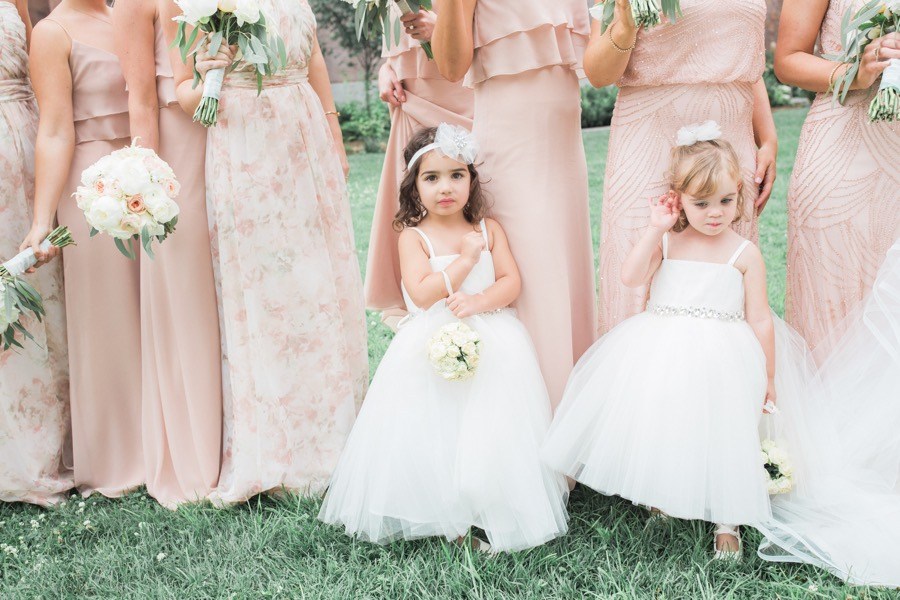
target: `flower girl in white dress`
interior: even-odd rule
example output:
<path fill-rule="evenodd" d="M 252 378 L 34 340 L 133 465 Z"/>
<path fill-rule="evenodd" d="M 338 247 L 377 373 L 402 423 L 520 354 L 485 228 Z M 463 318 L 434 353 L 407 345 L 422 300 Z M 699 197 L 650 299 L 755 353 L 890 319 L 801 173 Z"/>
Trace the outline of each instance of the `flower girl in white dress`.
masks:
<path fill-rule="evenodd" d="M 773 322 L 767 300 L 765 267 L 760 250 L 729 227 L 741 214 L 741 166 L 731 145 L 719 139 L 718 126 L 711 122 L 679 131 L 679 145 L 673 148 L 671 170 L 672 191 L 653 206 L 649 228 L 623 264 L 622 282 L 634 287 L 652 283 L 648 309 L 624 322 L 594 344 L 575 367 L 542 452 L 548 464 L 599 492 L 620 496 L 678 518 L 716 522 L 715 556 L 733 557 L 741 550 L 737 525 L 767 521 L 771 514 L 757 425 L 764 410 L 775 409 Z"/>
<path fill-rule="evenodd" d="M 496 221 L 481 218 L 486 208 L 474 162 L 477 149 L 468 131 L 444 124 L 418 133 L 406 148 L 407 174 L 403 182 L 396 225 L 402 228 L 399 244 L 403 290 L 410 316 L 402 324 L 380 365 L 334 475 L 318 518 L 345 527 L 347 533 L 376 543 L 433 536 L 456 540 L 465 536 L 473 526 L 485 530 L 493 551 L 514 551 L 536 546 L 567 532 L 565 479 L 541 463 L 539 451 L 551 419 L 550 403 L 531 340 L 509 306 L 518 295 L 521 281 L 504 233 Z M 461 320 L 481 339 L 474 359 L 474 347 L 463 348 L 466 357 L 431 339 L 442 327 Z M 448 373 L 447 362 L 460 366 L 459 373 Z M 472 339 L 461 339 L 457 345 L 466 346 Z"/>

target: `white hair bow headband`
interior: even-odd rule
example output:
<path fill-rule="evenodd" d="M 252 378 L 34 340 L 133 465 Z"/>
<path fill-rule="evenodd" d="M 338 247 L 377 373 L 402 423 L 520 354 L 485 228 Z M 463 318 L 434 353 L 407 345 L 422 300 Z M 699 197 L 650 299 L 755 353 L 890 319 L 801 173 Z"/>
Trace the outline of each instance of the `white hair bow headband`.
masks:
<path fill-rule="evenodd" d="M 678 131 L 676 141 L 677 146 L 690 146 L 701 141 L 707 141 L 720 139 L 722 135 L 720 127 L 715 121 L 710 120 L 703 123 L 690 125 L 683 127 Z"/>
<path fill-rule="evenodd" d="M 441 123 L 437 129 L 434 143 L 424 146 L 413 155 L 408 164 L 407 170 L 412 170 L 417 161 L 421 159 L 425 154 L 433 150 L 438 150 L 447 157 L 462 163 L 469 165 L 474 163 L 478 153 L 478 145 L 473 135 L 463 127 L 451 125 L 446 123 Z"/>

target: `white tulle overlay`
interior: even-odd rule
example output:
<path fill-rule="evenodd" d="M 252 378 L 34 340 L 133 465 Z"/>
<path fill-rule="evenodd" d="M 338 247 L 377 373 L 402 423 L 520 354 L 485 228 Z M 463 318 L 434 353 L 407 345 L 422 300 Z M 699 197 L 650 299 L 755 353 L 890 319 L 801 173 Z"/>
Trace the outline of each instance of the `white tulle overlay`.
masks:
<path fill-rule="evenodd" d="M 425 312 L 408 303 L 412 316 L 395 337 L 380 364 L 331 483 L 318 518 L 345 527 L 347 533 L 375 543 L 434 536 L 452 539 L 465 535 L 473 525 L 484 529 L 494 550 L 514 551 L 536 546 L 567 532 L 566 500 L 567 490 L 563 477 L 541 464 L 538 453 L 551 419 L 549 400 L 530 338 L 510 309 L 463 319 L 482 338 L 480 365 L 472 379 L 448 382 L 438 375 L 428 360 L 429 339 L 441 326 L 457 320 L 441 301 Z M 479 293 L 495 281 L 490 252 L 485 252 L 461 288 L 465 293 Z M 457 256 L 432 256 L 431 265 L 436 272 L 446 267 Z"/>
<path fill-rule="evenodd" d="M 744 302 L 743 276 L 732 264 L 740 249 L 730 263 L 722 264 L 666 259 L 654 278 L 648 311 L 626 320 L 593 345 L 575 367 L 543 449 L 545 462 L 601 493 L 619 495 L 641 505 L 657 508 L 675 517 L 742 525 L 768 519 L 770 514 L 758 430 L 766 388 L 765 360 L 760 344 L 742 315 Z"/>

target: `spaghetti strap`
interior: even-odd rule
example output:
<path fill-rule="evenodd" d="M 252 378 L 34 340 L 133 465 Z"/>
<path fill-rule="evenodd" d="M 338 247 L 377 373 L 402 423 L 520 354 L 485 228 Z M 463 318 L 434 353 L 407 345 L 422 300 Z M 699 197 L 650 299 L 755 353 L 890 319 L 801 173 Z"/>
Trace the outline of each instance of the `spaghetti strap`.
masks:
<path fill-rule="evenodd" d="M 74 40 L 66 27 L 61 23 L 53 18 L 48 16 L 40 20 L 53 23 L 61 29 L 72 43 Z"/>
<path fill-rule="evenodd" d="M 412 230 L 417 232 L 424 240 L 427 246 L 429 253 L 429 258 L 435 258 L 436 256 L 433 245 L 427 235 L 423 231 L 416 227 L 411 227 Z"/>
<path fill-rule="evenodd" d="M 737 249 L 730 259 L 727 264 L 733 266 L 736 261 L 742 253 L 751 242 L 748 240 L 744 240 L 743 242 Z"/>
<path fill-rule="evenodd" d="M 662 255 L 664 260 L 667 259 L 668 249 L 668 232 L 665 232 L 662 238 Z"/>
<path fill-rule="evenodd" d="M 481 231 L 485 241 L 485 251 L 489 251 L 490 247 L 489 238 L 485 221 L 483 218 L 480 222 Z"/>

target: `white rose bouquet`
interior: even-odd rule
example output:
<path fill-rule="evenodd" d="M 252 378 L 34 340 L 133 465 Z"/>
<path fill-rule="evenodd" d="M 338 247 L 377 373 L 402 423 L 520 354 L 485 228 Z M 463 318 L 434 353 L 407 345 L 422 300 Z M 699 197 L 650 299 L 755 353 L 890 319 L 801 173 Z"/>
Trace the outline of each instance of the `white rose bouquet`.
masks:
<path fill-rule="evenodd" d="M 772 495 L 787 493 L 791 491 L 793 487 L 793 467 L 786 452 L 781 449 L 770 438 L 761 443 L 762 453 L 762 460 L 768 483 L 768 492 Z"/>
<path fill-rule="evenodd" d="M 128 258 L 133 259 L 137 256 L 129 242 L 133 239 L 139 239 L 146 253 L 153 259 L 152 241 L 163 242 L 175 229 L 180 211 L 175 199 L 179 194 L 180 186 L 171 167 L 152 150 L 140 147 L 136 143 L 102 158 L 82 173 L 81 182 L 74 195 L 78 206 L 84 213 L 91 230 L 92 237 L 98 233 L 105 233 L 113 237 L 117 248 Z"/>
<path fill-rule="evenodd" d="M 20 276 L 37 262 L 33 250 L 29 248 L 0 265 L 0 336 L 5 351 L 13 346 L 23 348 L 22 344 L 15 337 L 20 334 L 27 339 L 35 339 L 20 322 L 20 317 L 24 314 L 30 313 L 40 322 L 45 313 L 41 296 L 37 291 Z M 67 227 L 57 227 L 41 244 L 42 250 L 48 250 L 51 245 L 61 248 L 76 244 Z"/>
<path fill-rule="evenodd" d="M 682 15 L 680 0 L 630 0 L 630 4 L 634 21 L 637 27 L 648 29 L 659 25 L 664 14 L 672 22 Z M 590 13 L 595 20 L 602 21 L 602 31 L 605 32 L 613 20 L 615 12 L 615 0 L 604 0 L 591 8 Z"/>
<path fill-rule="evenodd" d="M 402 31 L 400 20 L 391 18 L 391 4 L 396 5 L 402 15 L 417 12 L 421 9 L 432 10 L 432 0 L 341 0 L 352 6 L 356 10 L 355 19 L 358 39 L 364 36 L 368 39 L 375 39 L 384 35 L 388 41 L 399 42 Z M 421 45 L 429 60 L 434 58 L 430 42 L 422 42 Z"/>
<path fill-rule="evenodd" d="M 428 345 L 428 355 L 432 365 L 440 376 L 449 381 L 458 381 L 468 379 L 473 376 L 479 364 L 481 344 L 478 334 L 463 322 L 459 321 L 442 326 L 431 338 Z"/>
<path fill-rule="evenodd" d="M 257 0 L 174 0 L 183 13 L 174 19 L 179 24 L 173 45 L 180 49 L 182 60 L 186 62 L 189 55 L 199 55 L 204 52 L 211 57 L 215 56 L 222 44 L 237 45 L 240 52 L 231 70 L 242 62 L 252 64 L 256 72 L 258 94 L 263 90 L 263 77 L 272 75 L 283 69 L 288 62 L 284 40 L 279 36 L 268 31 L 266 15 L 261 11 Z M 206 74 L 202 99 L 194 115 L 194 120 L 208 127 L 216 124 L 220 95 L 225 73 L 225 69 L 213 69 Z M 194 69 L 194 87 L 198 85 L 201 79 L 199 72 Z M 195 47 L 200 32 L 206 33 Z M 188 35 L 186 29 L 189 24 L 194 30 Z"/>
<path fill-rule="evenodd" d="M 871 0 L 854 13 L 852 8 L 845 13 L 842 24 L 843 50 L 837 54 L 825 55 L 829 59 L 846 63 L 850 66 L 834 81 L 833 92 L 835 102 L 843 103 L 860 68 L 863 54 L 867 46 L 874 40 L 888 34 L 900 31 L 900 0 Z M 869 107 L 869 118 L 871 122 L 884 121 L 895 121 L 900 119 L 900 60 L 892 59 L 882 75 L 880 87 Z"/>

